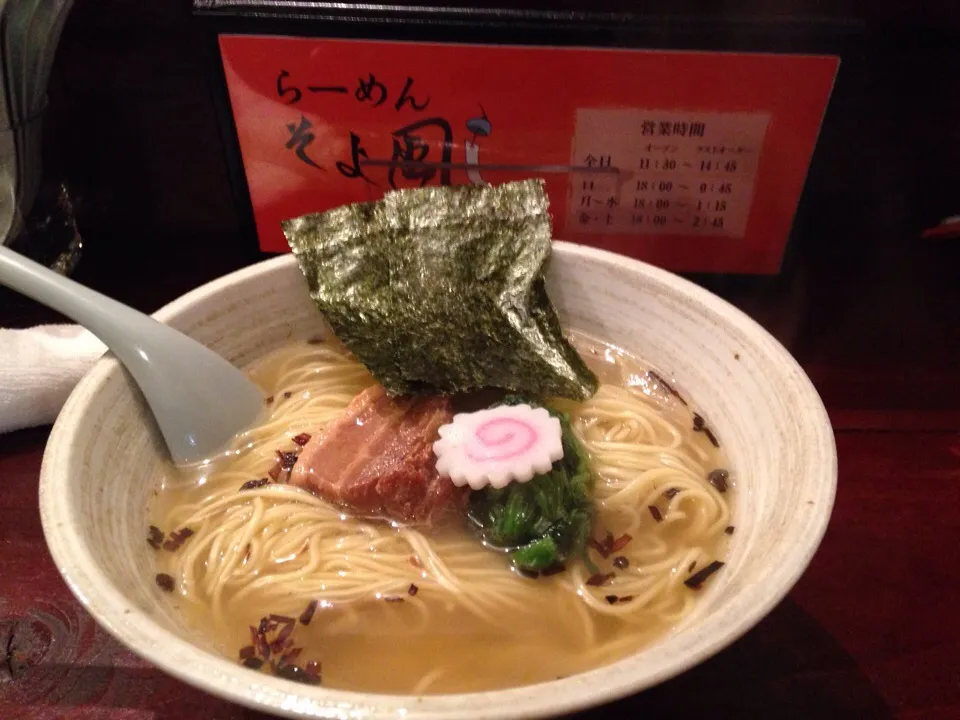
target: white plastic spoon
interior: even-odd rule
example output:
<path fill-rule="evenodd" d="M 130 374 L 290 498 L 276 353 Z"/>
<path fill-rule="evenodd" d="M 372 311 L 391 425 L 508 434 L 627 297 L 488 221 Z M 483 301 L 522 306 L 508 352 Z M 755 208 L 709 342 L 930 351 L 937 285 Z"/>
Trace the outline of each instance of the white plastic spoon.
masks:
<path fill-rule="evenodd" d="M 225 450 L 233 437 L 254 425 L 266 405 L 262 393 L 243 373 L 217 354 L 194 340 L 150 317 L 60 275 L 0 245 L 0 283 L 69 317 L 95 334 L 124 365 L 139 386 L 157 422 L 175 465 L 190 465 L 211 458 Z"/>

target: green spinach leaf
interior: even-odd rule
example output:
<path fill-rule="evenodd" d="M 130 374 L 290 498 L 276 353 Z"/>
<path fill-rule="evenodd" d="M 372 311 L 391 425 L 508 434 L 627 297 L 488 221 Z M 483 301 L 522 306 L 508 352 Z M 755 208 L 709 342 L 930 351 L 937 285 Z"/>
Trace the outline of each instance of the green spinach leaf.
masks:
<path fill-rule="evenodd" d="M 501 489 L 488 488 L 471 493 L 468 516 L 484 542 L 489 546 L 508 552 L 514 565 L 521 570 L 537 572 L 551 568 L 583 552 L 590 533 L 594 515 L 592 494 L 594 481 L 585 451 L 575 436 L 566 415 L 550 410 L 551 414 L 560 420 L 564 457 L 555 463 L 549 472 L 539 475 L 525 483 L 512 483 Z M 541 406 L 520 396 L 512 395 L 506 397 L 501 404 L 529 404 L 534 407 Z"/>

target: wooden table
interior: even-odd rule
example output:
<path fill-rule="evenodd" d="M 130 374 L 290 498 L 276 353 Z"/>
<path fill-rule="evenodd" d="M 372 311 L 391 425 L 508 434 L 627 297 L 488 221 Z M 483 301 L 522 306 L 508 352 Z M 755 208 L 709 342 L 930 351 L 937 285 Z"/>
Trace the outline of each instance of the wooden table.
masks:
<path fill-rule="evenodd" d="M 960 718 L 960 565 L 955 558 L 960 531 L 960 289 L 956 281 L 960 244 L 925 244 L 909 237 L 852 260 L 850 251 L 812 244 L 784 281 L 748 287 L 723 282 L 715 287 L 750 312 L 785 342 L 806 368 L 825 400 L 836 429 L 840 474 L 836 508 L 826 537 L 810 568 L 786 600 L 739 642 L 693 671 L 638 696 L 583 714 L 583 718 L 657 717 L 672 718 L 895 718 L 907 720 Z M 248 718 L 259 715 L 198 692 L 158 672 L 116 643 L 86 614 L 65 586 L 45 548 L 37 507 L 38 476 L 47 430 L 40 428 L 0 437 L 0 558 L 0 719 L 113 720 Z M 177 251 L 152 265 L 149 283 L 123 270 L 133 257 L 117 245 L 93 243 L 77 278 L 148 312 L 196 284 L 259 258 L 256 253 L 210 238 L 192 245 L 189 265 Z M 2 297 L 0 325 L 17 326 L 53 319 L 43 309 Z"/>

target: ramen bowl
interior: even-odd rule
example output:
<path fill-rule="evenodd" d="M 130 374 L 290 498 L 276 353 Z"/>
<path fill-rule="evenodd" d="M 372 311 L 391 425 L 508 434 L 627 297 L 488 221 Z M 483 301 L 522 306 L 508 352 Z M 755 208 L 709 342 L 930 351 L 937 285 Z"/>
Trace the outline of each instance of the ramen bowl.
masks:
<path fill-rule="evenodd" d="M 162 670 L 199 689 L 249 707 L 287 717 L 430 718 L 496 719 L 556 716 L 633 694 L 678 674 L 712 656 L 748 631 L 784 597 L 807 567 L 825 531 L 832 508 L 836 482 L 836 454 L 832 431 L 821 400 L 800 367 L 780 344 L 751 319 L 721 299 L 676 276 L 625 257 L 557 241 L 547 276 L 549 292 L 564 324 L 627 348 L 670 376 L 709 416 L 737 479 L 733 501 L 736 527 L 723 570 L 710 579 L 693 613 L 645 649 L 618 662 L 551 682 L 483 693 L 420 696 L 359 693 L 303 685 L 249 670 L 204 646 L 169 602 L 158 602 L 153 551 L 146 542 L 147 510 L 166 458 L 157 430 L 137 391 L 116 360 L 109 356 L 99 361 L 72 393 L 51 434 L 41 472 L 40 503 L 45 537 L 58 568 L 72 591 L 99 623 L 126 646 Z M 155 316 L 207 345 L 241 367 L 286 344 L 314 336 L 323 325 L 292 256 L 287 255 L 246 268 L 201 287 L 160 310 Z"/>

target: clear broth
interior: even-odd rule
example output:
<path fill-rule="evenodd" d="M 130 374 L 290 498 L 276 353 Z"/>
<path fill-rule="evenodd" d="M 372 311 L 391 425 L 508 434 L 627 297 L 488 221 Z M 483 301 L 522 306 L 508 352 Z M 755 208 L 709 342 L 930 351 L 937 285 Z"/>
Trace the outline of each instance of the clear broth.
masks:
<path fill-rule="evenodd" d="M 321 603 L 309 626 L 297 625 L 294 644 L 304 649 L 297 662 L 320 661 L 324 687 L 380 693 L 455 693 L 502 689 L 564 678 L 632 655 L 665 633 L 689 610 L 691 599 L 680 598 L 684 612 L 666 616 L 639 613 L 610 616 L 585 606 L 578 592 L 570 589 L 571 570 L 557 575 L 531 580 L 511 571 L 506 556 L 488 550 L 471 557 L 470 565 L 477 573 L 508 574 L 510 582 L 522 583 L 522 610 L 505 607 L 494 623 L 480 618 L 457 603 L 449 593 L 436 591 L 426 570 L 417 567 L 415 557 L 402 562 L 403 584 L 389 594 L 404 601 L 385 601 L 386 593 L 374 593 L 364 600 L 349 603 L 325 602 L 323 595 L 303 595 L 294 582 L 285 596 L 267 606 L 255 597 L 219 614 L 180 577 L 176 552 L 157 551 L 157 572 L 170 573 L 178 582 L 171 600 L 203 643 L 233 660 L 251 642 L 249 629 L 272 612 L 297 617 L 312 597 Z M 663 415 L 685 429 L 684 446 L 708 468 L 728 467 L 721 452 L 691 426 L 691 409 L 662 387 L 652 387 L 642 363 L 619 349 L 575 332 L 570 338 L 603 383 L 647 389 Z M 204 503 L 210 492 L 208 471 L 203 479 L 180 477 L 171 472 L 160 479 L 161 489 L 150 512 L 151 523 L 168 531 L 164 521 L 175 508 Z M 632 541 L 634 549 L 677 543 L 685 525 L 664 526 L 642 507 L 639 535 Z M 437 531 L 430 537 L 438 554 L 476 540 L 464 526 Z M 250 369 L 251 376 L 270 393 L 280 396 L 285 389 L 277 386 L 276 365 L 267 358 Z M 720 531 L 698 550 L 696 570 L 726 554 L 728 536 Z M 622 513 L 599 510 L 593 536 L 601 538 L 607 529 L 617 538 L 627 529 Z M 665 579 L 688 577 L 693 570 L 685 559 L 683 564 L 657 570 Z M 362 521 L 342 518 L 342 537 L 355 536 Z M 614 572 L 644 574 L 644 560 L 638 554 L 627 569 Z M 697 596 L 697 592 L 681 584 L 668 592 Z M 606 572 L 612 561 L 593 554 Z M 278 573 L 291 557 L 275 558 Z M 730 502 L 735 483 L 732 478 L 724 501 Z M 364 548 L 370 558 L 384 549 Z M 405 583 L 418 586 L 415 598 Z"/>

